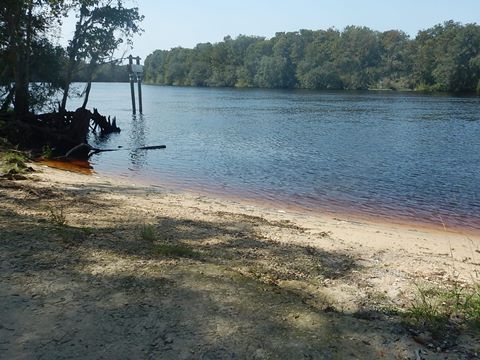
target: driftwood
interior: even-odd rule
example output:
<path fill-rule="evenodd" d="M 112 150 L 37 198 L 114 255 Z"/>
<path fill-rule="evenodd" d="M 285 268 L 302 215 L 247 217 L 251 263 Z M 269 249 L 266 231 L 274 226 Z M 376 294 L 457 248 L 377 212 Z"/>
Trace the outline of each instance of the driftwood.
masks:
<path fill-rule="evenodd" d="M 160 149 L 164 149 L 167 147 L 164 145 L 159 145 L 157 146 L 148 146 L 136 148 L 135 150 L 151 150 Z"/>
<path fill-rule="evenodd" d="M 106 134 L 111 133 L 118 132 L 122 131 L 117 127 L 116 122 L 116 117 L 114 117 L 112 121 L 109 115 L 108 119 L 104 116 L 100 115 L 97 110 L 98 109 L 94 109 L 91 119 L 94 125 L 94 127 L 91 131 L 96 131 L 96 129 L 97 125 L 100 129 L 102 134 Z"/>
<path fill-rule="evenodd" d="M 148 150 L 165 149 L 166 145 L 147 146 L 135 148 L 125 148 L 107 149 L 103 149 L 95 148 L 91 146 L 87 143 L 82 143 L 77 145 L 71 149 L 63 156 L 56 157 L 58 159 L 65 158 L 69 158 L 79 152 L 84 153 L 86 150 L 88 153 L 88 158 L 95 154 L 103 152 L 109 152 L 125 150 Z"/>
<path fill-rule="evenodd" d="M 111 119 L 101 115 L 95 108 L 92 112 L 86 109 L 80 108 L 73 112 L 56 112 L 37 115 L 30 114 L 20 119 L 10 122 L 10 126 L 9 137 L 11 141 L 32 149 L 42 149 L 46 147 L 50 149 L 56 154 L 64 154 L 70 151 L 79 144 L 87 144 L 87 137 L 90 130 L 95 131 L 99 129 L 101 135 L 117 132 L 121 131 L 116 124 L 116 118 Z M 75 158 L 87 158 L 91 150 L 86 147 L 82 147 L 71 153 L 75 153 Z"/>

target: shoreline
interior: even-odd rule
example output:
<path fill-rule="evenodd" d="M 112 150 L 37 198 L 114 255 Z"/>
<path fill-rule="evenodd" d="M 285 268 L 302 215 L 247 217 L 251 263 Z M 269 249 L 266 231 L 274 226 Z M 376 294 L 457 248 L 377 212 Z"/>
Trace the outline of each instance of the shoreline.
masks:
<path fill-rule="evenodd" d="M 422 228 L 361 220 L 348 216 L 313 215 L 198 194 L 172 191 L 166 187 L 152 187 L 97 174 L 85 175 L 34 164 L 37 171 L 22 181 L 0 180 L 0 264 L 0 315 L 2 319 L 0 355 L 9 358 L 56 355 L 72 357 L 102 357 L 107 350 L 109 357 L 184 359 L 213 358 L 291 359 L 300 356 L 315 358 L 412 358 L 421 353 L 429 359 L 471 359 L 480 353 L 476 332 L 463 329 L 442 332 L 440 337 L 422 326 L 406 325 L 404 315 L 416 300 L 420 286 L 470 289 L 477 284 L 480 270 L 480 238 Z"/>
<path fill-rule="evenodd" d="M 477 97 L 480 95 L 478 91 L 473 90 L 469 91 L 458 91 L 460 92 L 422 89 L 400 88 L 396 89 L 390 88 L 369 88 L 356 90 L 350 89 L 319 89 L 297 88 L 298 87 L 290 88 L 283 88 L 279 87 L 277 88 L 257 87 L 225 86 L 202 86 L 180 85 L 173 85 L 157 83 L 147 81 L 142 83 L 148 86 L 169 87 L 174 88 L 187 88 L 210 89 L 221 89 L 244 90 L 265 90 L 288 91 L 316 92 L 335 93 L 373 93 L 377 92 L 394 93 L 406 93 L 430 96 L 454 96 L 459 95 Z M 110 82 L 97 82 L 100 83 L 112 83 Z"/>
<path fill-rule="evenodd" d="M 247 213 L 255 216 L 272 218 L 281 221 L 285 220 L 295 222 L 307 227 L 313 224 L 321 224 L 330 230 L 334 229 L 338 231 L 343 224 L 352 226 L 352 231 L 363 233 L 361 237 L 365 238 L 364 230 L 368 229 L 366 233 L 399 233 L 401 237 L 408 237 L 413 233 L 418 234 L 417 239 L 422 236 L 427 237 L 428 241 L 432 243 L 431 249 L 435 248 L 434 239 L 448 243 L 448 247 L 456 246 L 455 251 L 459 252 L 456 256 L 460 258 L 468 257 L 472 250 L 469 244 L 476 243 L 476 249 L 480 250 L 480 232 L 460 227 L 446 227 L 441 224 L 437 225 L 420 220 L 415 222 L 400 218 L 393 219 L 380 216 L 376 218 L 373 216 L 356 212 L 337 212 L 325 210 L 312 210 L 293 205 L 289 206 L 261 200 L 243 199 L 238 196 L 225 194 L 224 196 L 197 189 L 179 189 L 170 184 L 153 184 L 148 179 L 144 181 L 137 179 L 119 176 L 110 173 L 102 174 L 96 172 L 78 173 L 74 170 L 53 168 L 47 165 L 41 165 L 53 169 L 59 170 L 60 174 L 66 171 L 76 175 L 95 178 L 94 183 L 99 180 L 109 183 L 115 187 L 122 186 L 132 186 L 141 191 L 171 194 L 182 199 L 187 198 L 190 202 L 199 199 L 213 207 L 228 208 L 238 214 Z M 440 254 L 451 253 L 451 249 L 440 244 L 441 249 Z M 415 244 L 403 244 L 400 248 L 408 247 Z M 480 266 L 480 254 L 477 262 Z M 351 236 L 350 232 L 344 236 Z M 381 245 L 388 248 L 388 244 Z M 75 180 L 75 175 L 70 178 Z"/>
<path fill-rule="evenodd" d="M 364 222 L 382 225 L 390 225 L 408 228 L 416 228 L 434 232 L 440 235 L 447 233 L 459 234 L 468 237 L 480 238 L 480 228 L 477 229 L 457 224 L 446 224 L 440 217 L 437 222 L 419 217 L 416 221 L 408 217 L 396 214 L 393 210 L 391 214 L 382 214 L 380 210 L 378 214 L 365 213 L 360 210 L 343 211 L 340 209 L 335 210 L 327 206 L 324 208 L 314 208 L 299 204 L 293 204 L 276 200 L 269 200 L 250 197 L 246 198 L 233 193 L 221 193 L 216 191 L 204 190 L 200 188 L 186 188 L 176 187 L 174 182 L 156 182 L 152 179 L 142 179 L 119 175 L 112 172 L 107 172 L 103 174 L 97 173 L 93 167 L 87 167 L 88 162 L 75 163 L 59 161 L 48 161 L 42 160 L 37 163 L 43 165 L 62 170 L 75 172 L 87 175 L 96 175 L 105 177 L 116 181 L 128 183 L 135 183 L 145 187 L 159 188 L 178 193 L 184 193 L 192 195 L 201 195 L 210 198 L 247 204 L 274 211 L 285 212 L 302 216 L 303 215 L 316 217 L 343 218 L 351 219 L 358 222 Z"/>

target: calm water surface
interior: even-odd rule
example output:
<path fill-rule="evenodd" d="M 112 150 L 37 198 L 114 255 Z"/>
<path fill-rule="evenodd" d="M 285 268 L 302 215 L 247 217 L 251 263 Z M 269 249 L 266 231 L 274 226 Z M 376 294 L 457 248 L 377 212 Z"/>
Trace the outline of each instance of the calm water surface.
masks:
<path fill-rule="evenodd" d="M 480 230 L 480 98 L 424 95 L 403 93 L 349 92 L 325 92 L 186 88 L 143 86 L 144 116 L 132 116 L 128 84 L 93 84 L 90 106 L 98 107 L 101 113 L 115 115 L 122 132 L 107 139 L 91 139 L 97 146 L 133 148 L 148 145 L 166 144 L 168 149 L 153 151 L 126 150 L 95 155 L 92 159 L 95 170 L 181 189 L 192 189 L 214 194 L 229 195 L 307 209 L 357 213 L 366 215 L 441 223 Z"/>

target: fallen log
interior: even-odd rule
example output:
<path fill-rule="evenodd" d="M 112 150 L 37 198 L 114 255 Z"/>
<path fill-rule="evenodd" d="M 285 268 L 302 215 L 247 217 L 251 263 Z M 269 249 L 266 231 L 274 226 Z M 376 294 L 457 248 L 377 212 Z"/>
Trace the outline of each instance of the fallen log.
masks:
<path fill-rule="evenodd" d="M 150 150 L 165 149 L 167 145 L 162 145 L 148 146 L 133 148 L 125 148 L 121 147 L 113 149 L 105 149 L 95 148 L 91 146 L 87 143 L 82 143 L 75 146 L 66 153 L 65 155 L 57 157 L 54 159 L 70 158 L 74 154 L 79 151 L 83 153 L 84 151 L 88 151 L 88 155 L 87 158 L 90 158 L 92 155 L 103 152 L 109 152 L 125 150 Z"/>
<path fill-rule="evenodd" d="M 157 146 L 146 146 L 133 149 L 136 150 L 150 150 L 161 149 L 165 149 L 166 147 L 166 145 L 159 145 Z"/>

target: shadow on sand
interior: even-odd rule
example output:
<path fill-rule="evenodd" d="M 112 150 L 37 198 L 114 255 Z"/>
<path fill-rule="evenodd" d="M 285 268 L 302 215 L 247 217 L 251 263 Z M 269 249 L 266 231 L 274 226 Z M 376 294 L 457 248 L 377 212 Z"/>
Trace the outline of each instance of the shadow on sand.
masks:
<path fill-rule="evenodd" d="M 139 189 L 111 187 L 105 185 L 58 190 L 3 181 L 0 185 L 0 200 L 4 205 L 0 210 L 0 358 L 70 359 L 74 358 L 119 359 L 306 359 L 385 358 L 413 358 L 416 347 L 396 317 L 380 316 L 370 319 L 335 311 L 327 299 L 311 295 L 308 286 L 289 288 L 285 284 L 307 284 L 320 286 L 322 280 L 347 278 L 362 267 L 348 254 L 264 239 L 259 227 L 284 227 L 290 231 L 302 231 L 287 223 L 269 223 L 262 219 L 220 214 L 214 222 L 159 216 L 150 219 L 156 233 L 153 240 L 142 239 L 139 230 L 144 223 L 140 218 L 120 217 L 112 222 L 112 216 L 118 216 L 122 201 L 104 199 L 103 194 L 112 192 L 138 194 Z M 166 256 L 155 250 L 161 244 L 189 248 L 188 256 Z M 84 213 L 95 213 L 98 217 L 94 223 L 80 226 Z M 62 207 L 68 207 L 69 221 L 62 222 Z"/>

